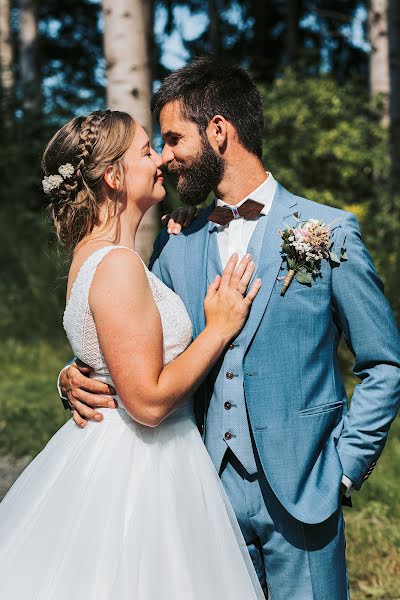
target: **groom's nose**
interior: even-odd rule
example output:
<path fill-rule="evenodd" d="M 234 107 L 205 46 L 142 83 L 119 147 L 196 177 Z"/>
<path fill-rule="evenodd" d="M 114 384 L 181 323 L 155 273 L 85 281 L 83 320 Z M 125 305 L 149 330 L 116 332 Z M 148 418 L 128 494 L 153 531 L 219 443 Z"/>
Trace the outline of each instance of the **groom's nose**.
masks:
<path fill-rule="evenodd" d="M 172 161 L 175 157 L 173 152 L 171 148 L 166 144 L 165 144 L 162 150 L 161 156 L 162 162 L 165 165 Z"/>

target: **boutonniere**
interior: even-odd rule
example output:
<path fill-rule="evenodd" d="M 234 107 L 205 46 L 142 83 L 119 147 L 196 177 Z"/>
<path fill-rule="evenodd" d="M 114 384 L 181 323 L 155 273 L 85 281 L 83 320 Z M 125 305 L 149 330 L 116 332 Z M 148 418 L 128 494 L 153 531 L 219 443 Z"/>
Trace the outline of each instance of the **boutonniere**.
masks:
<path fill-rule="evenodd" d="M 300 284 L 311 285 L 316 276 L 319 272 L 321 267 L 321 261 L 325 259 L 329 261 L 331 266 L 338 265 L 347 258 L 346 250 L 343 246 L 340 251 L 340 256 L 332 251 L 331 231 L 333 223 L 327 225 L 323 221 L 315 219 L 310 219 L 307 221 L 300 221 L 297 212 L 294 216 L 297 222 L 296 226 L 292 227 L 288 226 L 282 231 L 279 232 L 282 239 L 281 253 L 286 259 L 289 270 L 285 278 L 280 293 L 284 296 L 294 277 Z"/>

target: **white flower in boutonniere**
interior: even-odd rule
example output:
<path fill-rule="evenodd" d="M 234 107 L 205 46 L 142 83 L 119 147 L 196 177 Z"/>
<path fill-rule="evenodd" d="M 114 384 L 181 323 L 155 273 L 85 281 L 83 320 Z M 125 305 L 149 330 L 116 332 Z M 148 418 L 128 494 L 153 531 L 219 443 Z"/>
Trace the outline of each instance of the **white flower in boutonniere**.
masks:
<path fill-rule="evenodd" d="M 329 260 L 331 264 L 338 264 L 347 259 L 345 247 L 340 249 L 340 258 L 336 253 L 332 252 L 331 231 L 332 224 L 326 225 L 323 221 L 315 219 L 311 219 L 307 221 L 300 222 L 298 218 L 298 214 L 294 214 L 298 224 L 294 227 L 287 226 L 280 234 L 282 239 L 282 254 L 286 259 L 289 270 L 286 276 L 280 294 L 284 296 L 294 277 L 301 284 L 311 285 L 313 280 L 319 271 L 321 266 L 321 261 L 325 259 Z"/>

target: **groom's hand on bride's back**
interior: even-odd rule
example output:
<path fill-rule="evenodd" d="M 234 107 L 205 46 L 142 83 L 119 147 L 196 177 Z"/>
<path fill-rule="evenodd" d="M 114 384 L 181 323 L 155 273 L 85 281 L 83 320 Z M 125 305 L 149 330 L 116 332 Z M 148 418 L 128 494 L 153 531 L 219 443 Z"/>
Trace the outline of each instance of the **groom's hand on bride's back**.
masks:
<path fill-rule="evenodd" d="M 89 420 L 100 421 L 103 419 L 103 415 L 95 410 L 97 408 L 116 408 L 116 403 L 111 396 L 116 394 L 113 387 L 105 383 L 89 378 L 91 368 L 77 360 L 61 372 L 60 379 L 60 387 L 63 397 L 67 399 L 72 411 L 72 415 L 75 422 L 79 427 L 84 427 Z"/>
<path fill-rule="evenodd" d="M 197 207 L 181 207 L 176 209 L 171 213 L 164 215 L 161 219 L 161 221 L 166 228 L 169 234 L 178 235 L 181 233 L 182 229 L 189 227 L 194 220 L 202 213 L 202 209 Z"/>

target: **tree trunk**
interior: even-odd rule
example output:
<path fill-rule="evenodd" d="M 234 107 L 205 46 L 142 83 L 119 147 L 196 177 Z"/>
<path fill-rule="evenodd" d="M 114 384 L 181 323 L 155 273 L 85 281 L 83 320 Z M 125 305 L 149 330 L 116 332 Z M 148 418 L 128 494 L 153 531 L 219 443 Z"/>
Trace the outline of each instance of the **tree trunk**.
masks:
<path fill-rule="evenodd" d="M 301 0 L 291 0 L 286 3 L 287 8 L 286 19 L 286 53 L 288 65 L 291 66 L 298 60 L 299 50 L 299 24 L 301 9 Z"/>
<path fill-rule="evenodd" d="M 144 127 L 151 138 L 152 134 L 152 118 L 150 105 L 152 90 L 152 60 L 153 1 L 143 0 L 103 0 L 104 24 L 104 47 L 106 63 L 107 80 L 107 104 L 110 109 L 128 112 Z M 136 249 L 147 263 L 150 256 L 154 239 L 159 227 L 158 208 L 154 207 L 147 212 L 137 233 L 136 240 Z"/>
<path fill-rule="evenodd" d="M 222 52 L 222 45 L 220 23 L 220 10 L 221 12 L 220 2 L 217 0 L 208 0 L 209 31 L 209 43 L 210 49 L 218 60 L 221 56 Z"/>
<path fill-rule="evenodd" d="M 11 36 L 10 7 L 10 0 L 0 0 L 0 65 L 1 87 L 1 107 L 5 115 L 8 115 L 10 100 L 12 96 L 14 87 L 13 64 L 13 52 Z"/>
<path fill-rule="evenodd" d="M 382 94 L 384 111 L 383 112 L 382 121 L 384 125 L 388 125 L 389 121 L 389 98 L 390 86 L 389 63 L 389 48 L 388 25 L 388 0 L 370 0 L 370 7 L 368 20 L 369 26 L 369 35 L 371 47 L 370 58 L 370 90 L 371 96 L 378 94 Z"/>
<path fill-rule="evenodd" d="M 391 158 L 393 181 L 394 186 L 398 193 L 400 181 L 400 5 L 399 0 L 389 0 L 389 46 L 390 90 L 389 111 L 390 119 L 390 136 Z"/>
<path fill-rule="evenodd" d="M 283 49 L 281 40 L 273 34 L 275 27 L 280 19 L 276 8 L 276 3 L 272 0 L 251 0 L 250 5 L 250 13 L 254 20 L 253 31 L 253 38 L 250 50 L 251 62 L 251 70 L 257 82 L 268 83 L 273 81 L 275 77 L 276 66 L 281 56 Z"/>
<path fill-rule="evenodd" d="M 19 16 L 19 80 L 21 92 L 23 109 L 26 114 L 39 114 L 41 107 L 41 81 L 38 62 L 38 41 L 37 8 L 35 0 L 18 0 Z"/>

